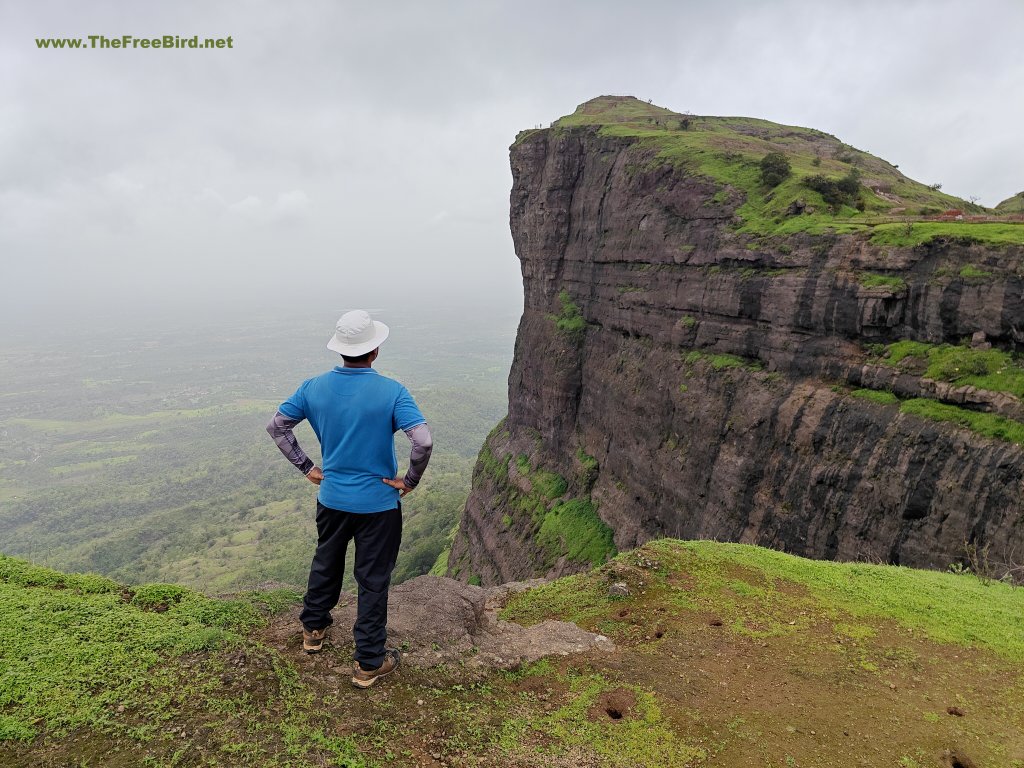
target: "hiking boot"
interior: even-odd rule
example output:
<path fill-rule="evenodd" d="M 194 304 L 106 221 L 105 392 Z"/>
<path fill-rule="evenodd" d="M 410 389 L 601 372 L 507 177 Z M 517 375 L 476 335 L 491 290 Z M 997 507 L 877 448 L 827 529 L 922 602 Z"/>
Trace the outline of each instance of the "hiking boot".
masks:
<path fill-rule="evenodd" d="M 328 627 L 315 630 L 311 630 L 303 625 L 303 650 L 308 654 L 312 654 L 320 652 L 328 631 Z"/>
<path fill-rule="evenodd" d="M 390 648 L 385 651 L 384 660 L 380 667 L 371 670 L 363 668 L 359 662 L 355 662 L 353 668 L 353 675 L 351 682 L 353 686 L 364 689 L 372 686 L 381 678 L 391 673 L 399 667 L 401 659 L 401 653 L 396 649 Z"/>

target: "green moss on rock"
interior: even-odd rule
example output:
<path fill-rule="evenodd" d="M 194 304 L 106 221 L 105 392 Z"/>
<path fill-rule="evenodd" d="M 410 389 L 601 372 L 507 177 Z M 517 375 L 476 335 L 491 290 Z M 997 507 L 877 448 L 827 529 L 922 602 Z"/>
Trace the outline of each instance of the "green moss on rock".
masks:
<path fill-rule="evenodd" d="M 537 539 L 549 552 L 556 554 L 564 554 L 574 561 L 600 564 L 617 552 L 613 539 L 613 532 L 600 518 L 597 514 L 596 506 L 588 499 L 573 499 L 554 506 L 544 517 Z"/>

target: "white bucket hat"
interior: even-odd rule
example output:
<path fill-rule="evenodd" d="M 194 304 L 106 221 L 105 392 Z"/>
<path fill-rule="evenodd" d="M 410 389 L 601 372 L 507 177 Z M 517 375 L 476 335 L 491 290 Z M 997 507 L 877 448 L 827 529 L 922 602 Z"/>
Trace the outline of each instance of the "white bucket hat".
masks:
<path fill-rule="evenodd" d="M 354 310 L 344 314 L 337 322 L 335 334 L 326 345 L 328 349 L 341 354 L 352 357 L 359 357 L 379 347 L 387 338 L 389 334 L 388 326 L 378 321 L 372 320 L 369 314 L 362 310 Z"/>

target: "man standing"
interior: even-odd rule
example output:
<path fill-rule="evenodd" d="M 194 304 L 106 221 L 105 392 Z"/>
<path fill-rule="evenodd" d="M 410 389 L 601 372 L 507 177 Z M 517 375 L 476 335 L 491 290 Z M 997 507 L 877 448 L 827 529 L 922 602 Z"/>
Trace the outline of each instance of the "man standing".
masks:
<path fill-rule="evenodd" d="M 360 309 L 343 314 L 327 347 L 343 356 L 343 365 L 306 381 L 279 408 L 267 429 L 284 455 L 319 487 L 316 516 L 318 539 L 300 619 L 303 626 L 303 649 L 308 653 L 320 652 L 340 594 L 348 541 L 355 539 L 355 576 L 358 586 L 357 618 L 353 628 L 355 648 L 352 684 L 365 689 L 400 666 L 400 652 L 386 646 L 388 588 L 401 541 L 401 498 L 417 486 L 428 463 L 433 441 L 424 418 L 408 390 L 400 383 L 377 373 L 372 367 L 389 328 Z M 316 467 L 298 445 L 292 430 L 302 419 L 308 419 L 322 448 L 323 468 Z M 401 428 L 412 442 L 408 473 L 399 477 L 392 435 Z"/>

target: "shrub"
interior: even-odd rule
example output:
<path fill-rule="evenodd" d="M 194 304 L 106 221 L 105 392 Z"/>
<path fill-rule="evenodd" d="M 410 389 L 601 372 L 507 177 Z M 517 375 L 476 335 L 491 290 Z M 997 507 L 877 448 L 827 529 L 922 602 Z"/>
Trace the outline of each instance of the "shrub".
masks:
<path fill-rule="evenodd" d="M 860 198 L 860 172 L 854 167 L 848 174 L 840 179 L 830 178 L 820 174 L 807 177 L 803 180 L 804 185 L 819 193 L 825 201 L 834 211 L 844 205 L 856 206 Z"/>
<path fill-rule="evenodd" d="M 561 305 L 561 313 L 554 317 L 557 329 L 570 336 L 581 336 L 586 328 L 586 322 L 582 315 L 579 306 L 575 304 L 568 292 L 563 289 L 557 296 Z"/>
<path fill-rule="evenodd" d="M 765 155 L 760 162 L 761 179 L 764 184 L 770 187 L 777 186 L 788 178 L 791 173 L 791 165 L 788 159 L 784 154 L 777 152 L 772 152 Z"/>
<path fill-rule="evenodd" d="M 178 603 L 193 591 L 178 585 L 157 583 L 144 585 L 137 588 L 131 602 L 135 605 L 145 610 L 166 610 L 170 606 Z"/>
<path fill-rule="evenodd" d="M 934 365 L 930 367 L 929 372 L 945 381 L 954 381 L 971 376 L 983 376 L 994 372 L 1000 361 L 997 356 L 980 354 L 975 350 L 965 347 L 951 347 L 933 355 Z"/>

